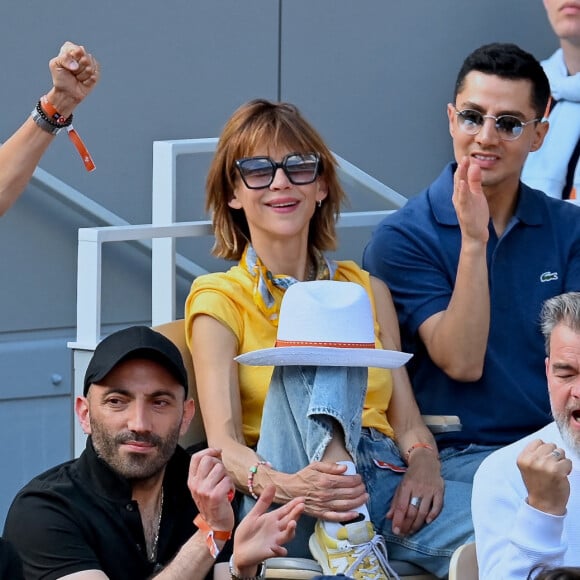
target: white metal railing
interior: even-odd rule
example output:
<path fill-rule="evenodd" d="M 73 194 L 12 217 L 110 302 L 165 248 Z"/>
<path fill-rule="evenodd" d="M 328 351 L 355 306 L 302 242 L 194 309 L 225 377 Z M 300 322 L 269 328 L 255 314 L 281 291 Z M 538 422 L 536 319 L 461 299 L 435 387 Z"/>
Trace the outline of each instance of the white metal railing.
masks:
<path fill-rule="evenodd" d="M 52 198 L 94 222 L 109 226 L 130 226 L 129 222 L 103 206 L 39 167 L 36 167 L 30 183 L 49 194 Z M 182 276 L 191 279 L 205 272 L 201 267 L 183 256 L 177 255 L 175 259 L 175 272 Z M 151 252 L 151 238 L 134 240 L 142 251 Z"/>
<path fill-rule="evenodd" d="M 153 146 L 152 213 L 152 224 L 158 226 L 174 224 L 176 220 L 177 177 L 176 162 L 178 156 L 214 152 L 218 139 L 214 138 L 199 139 L 156 141 Z M 156 281 L 165 280 L 164 284 L 152 284 L 152 313 L 155 321 L 164 322 L 175 319 L 175 265 L 176 255 L 174 238 L 158 238 L 153 240 L 153 276 Z M 339 167 L 339 174 L 342 180 L 347 186 L 352 185 L 365 190 L 385 200 L 390 208 L 395 209 L 403 206 L 407 202 L 406 198 L 336 154 Z M 375 225 L 371 221 L 360 225 Z"/>
<path fill-rule="evenodd" d="M 73 209 L 80 214 L 96 222 L 116 226 L 129 225 L 127 221 L 67 184 L 39 167 L 38 166 L 35 170 L 31 179 L 31 184 L 50 194 L 51 197 L 64 205 Z"/>
<path fill-rule="evenodd" d="M 101 339 L 101 297 L 102 247 L 104 243 L 145 241 L 152 240 L 152 293 L 151 324 L 156 325 L 175 319 L 176 299 L 175 277 L 178 258 L 175 249 L 175 239 L 185 237 L 196 237 L 212 235 L 211 221 L 176 222 L 176 160 L 178 156 L 213 152 L 218 139 L 196 139 L 192 140 L 162 141 L 153 143 L 152 223 L 140 225 L 121 225 L 78 229 L 77 309 L 77 331 L 76 340 L 68 345 L 73 351 L 73 377 L 75 397 L 82 394 L 84 374 L 95 347 Z M 387 214 L 405 204 L 407 199 L 336 155 L 339 165 L 339 173 L 342 181 L 382 197 L 389 210 L 342 213 L 338 223 L 339 228 L 374 226 Z M 77 421 L 74 421 L 74 452 L 76 456 L 84 449 L 85 437 Z M 195 275 L 205 272 L 190 261 L 192 267 L 188 268 Z"/>

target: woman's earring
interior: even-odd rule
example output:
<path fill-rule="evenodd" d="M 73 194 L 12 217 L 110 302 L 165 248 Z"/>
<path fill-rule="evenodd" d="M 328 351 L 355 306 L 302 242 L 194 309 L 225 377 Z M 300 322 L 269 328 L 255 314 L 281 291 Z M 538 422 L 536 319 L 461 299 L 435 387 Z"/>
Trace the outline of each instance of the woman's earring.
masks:
<path fill-rule="evenodd" d="M 317 203 L 318 207 L 320 208 L 322 205 L 322 200 L 318 200 Z"/>

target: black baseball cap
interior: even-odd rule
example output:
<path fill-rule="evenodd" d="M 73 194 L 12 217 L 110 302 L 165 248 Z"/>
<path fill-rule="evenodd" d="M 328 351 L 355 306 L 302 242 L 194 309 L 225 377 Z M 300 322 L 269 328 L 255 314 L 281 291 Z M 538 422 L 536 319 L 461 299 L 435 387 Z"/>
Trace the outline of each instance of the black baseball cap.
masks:
<path fill-rule="evenodd" d="M 118 364 L 126 359 L 141 358 L 156 361 L 169 371 L 184 388 L 187 397 L 188 391 L 188 383 L 187 374 L 180 351 L 174 343 L 163 335 L 146 326 L 132 326 L 114 333 L 102 340 L 96 348 L 85 373 L 83 393 L 86 397 L 90 385 L 100 381 Z"/>

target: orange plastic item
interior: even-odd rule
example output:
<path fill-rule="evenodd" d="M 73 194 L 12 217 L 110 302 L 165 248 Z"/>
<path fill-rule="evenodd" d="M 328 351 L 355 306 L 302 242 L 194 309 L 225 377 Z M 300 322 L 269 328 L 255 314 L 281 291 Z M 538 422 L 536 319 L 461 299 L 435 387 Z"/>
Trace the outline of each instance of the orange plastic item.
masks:
<path fill-rule="evenodd" d="M 215 542 L 217 540 L 226 541 L 230 539 L 232 535 L 232 531 L 223 531 L 213 530 L 201 514 L 198 514 L 193 522 L 198 528 L 200 530 L 206 533 L 206 543 L 211 554 L 214 559 L 217 558 L 220 551 Z"/>

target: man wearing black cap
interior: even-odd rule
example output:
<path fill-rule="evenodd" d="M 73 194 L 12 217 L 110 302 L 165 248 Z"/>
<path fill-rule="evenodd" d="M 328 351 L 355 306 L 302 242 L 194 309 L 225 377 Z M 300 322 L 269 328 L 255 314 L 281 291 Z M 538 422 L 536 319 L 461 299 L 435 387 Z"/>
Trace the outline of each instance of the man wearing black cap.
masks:
<path fill-rule="evenodd" d="M 205 450 L 192 458 L 178 444 L 179 437 L 187 430 L 194 413 L 194 401 L 187 398 L 187 374 L 178 349 L 170 340 L 147 327 L 133 327 L 111 334 L 98 345 L 86 371 L 83 396 L 76 400 L 76 413 L 88 438 L 86 448 L 79 458 L 53 468 L 35 478 L 17 494 L 7 517 L 4 535 L 20 553 L 26 578 L 55 579 L 59 578 L 136 580 L 148 578 L 159 572 L 158 578 L 204 578 L 212 569 L 215 559 L 226 560 L 230 545 L 221 554 L 234 526 L 234 518 L 228 497 L 233 486 L 223 467 L 218 450 Z"/>

